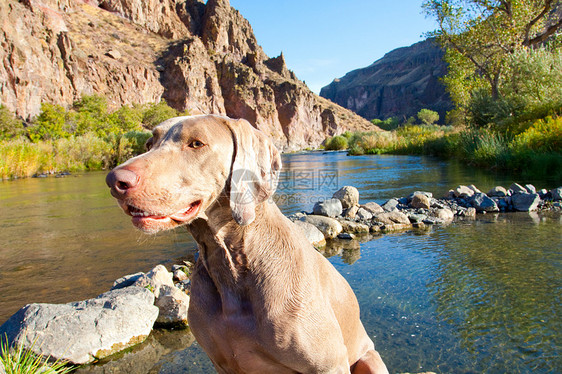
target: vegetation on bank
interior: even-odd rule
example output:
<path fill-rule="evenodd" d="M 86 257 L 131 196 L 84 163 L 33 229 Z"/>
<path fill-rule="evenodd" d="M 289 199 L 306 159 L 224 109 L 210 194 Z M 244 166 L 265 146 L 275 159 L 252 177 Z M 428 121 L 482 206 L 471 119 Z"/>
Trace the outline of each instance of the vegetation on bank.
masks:
<path fill-rule="evenodd" d="M 46 103 L 42 105 L 40 114 L 29 123 L 25 123 L 19 120 L 5 108 L 0 105 L 0 178 L 5 179 L 27 177 L 40 173 L 52 173 L 64 171 L 95 170 L 110 168 L 143 151 L 146 140 L 151 136 L 150 129 L 166 119 L 183 114 L 168 106 L 164 101 L 155 104 L 124 106 L 114 112 L 108 109 L 107 100 L 100 96 L 85 96 L 73 104 L 69 110 L 61 106 Z"/>
<path fill-rule="evenodd" d="M 526 175 L 555 177 L 562 179 L 562 36 L 562 15 L 556 11 L 560 4 L 545 0 L 531 2 L 520 0 L 497 2 L 432 0 L 423 2 L 426 12 L 437 20 L 440 29 L 430 33 L 446 50 L 445 59 L 449 68 L 443 80 L 455 108 L 446 114 L 446 126 L 434 126 L 439 118 L 437 113 L 423 108 L 416 117 L 403 120 L 396 118 L 376 119 L 371 122 L 386 131 L 344 135 L 327 139 L 325 149 L 348 149 L 351 154 L 393 153 L 398 154 L 425 154 L 457 158 L 470 164 L 516 172 Z"/>

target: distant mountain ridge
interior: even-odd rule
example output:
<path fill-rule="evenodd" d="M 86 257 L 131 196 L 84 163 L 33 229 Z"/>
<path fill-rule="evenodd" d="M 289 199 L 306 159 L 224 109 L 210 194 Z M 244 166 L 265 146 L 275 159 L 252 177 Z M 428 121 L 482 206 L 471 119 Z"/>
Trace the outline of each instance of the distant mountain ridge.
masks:
<path fill-rule="evenodd" d="M 34 118 L 40 111 L 41 103 L 48 102 L 68 107 L 83 95 L 99 94 L 108 97 L 111 107 L 160 101 L 162 97 L 177 110 L 189 110 L 190 114 L 213 113 L 246 119 L 273 139 L 277 146 L 285 151 L 319 146 L 326 137 L 348 131 L 363 131 L 374 128 L 369 122 L 352 112 L 316 95 L 286 67 L 283 56 L 269 58 L 258 44 L 249 22 L 225 0 L 0 0 L 0 103 L 24 119 Z"/>
<path fill-rule="evenodd" d="M 395 49 L 369 66 L 349 72 L 345 76 L 334 81 L 321 89 L 320 95 L 338 104 L 351 110 L 367 119 L 385 119 L 392 116 L 403 118 L 416 115 L 419 110 L 425 108 L 437 111 L 442 120 L 446 112 L 452 108 L 450 99 L 440 79 L 446 72 L 446 65 L 443 59 L 443 51 L 432 38 L 406 47 Z"/>

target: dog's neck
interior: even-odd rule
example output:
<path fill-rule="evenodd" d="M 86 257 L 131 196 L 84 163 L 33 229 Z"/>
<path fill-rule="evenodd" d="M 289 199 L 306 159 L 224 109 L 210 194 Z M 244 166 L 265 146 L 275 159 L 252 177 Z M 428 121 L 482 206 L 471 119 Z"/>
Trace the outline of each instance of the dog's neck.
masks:
<path fill-rule="evenodd" d="M 245 287 L 245 276 L 255 276 L 256 272 L 267 272 L 267 259 L 278 259 L 291 254 L 279 249 L 279 253 L 273 253 L 278 248 L 284 247 L 270 244 L 282 239 L 276 237 L 278 231 L 272 228 L 285 218 L 275 204 L 270 202 L 264 202 L 256 206 L 256 218 L 252 223 L 246 226 L 239 226 L 232 217 L 232 212 L 227 201 L 219 201 L 207 210 L 207 219 L 196 219 L 189 227 L 191 233 L 199 246 L 199 257 L 217 288 L 226 287 L 233 290 Z"/>

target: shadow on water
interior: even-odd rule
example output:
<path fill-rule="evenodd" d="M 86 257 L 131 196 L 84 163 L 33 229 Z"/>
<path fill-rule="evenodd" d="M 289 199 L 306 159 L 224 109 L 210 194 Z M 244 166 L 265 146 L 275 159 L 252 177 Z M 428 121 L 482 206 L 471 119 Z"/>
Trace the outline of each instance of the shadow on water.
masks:
<path fill-rule="evenodd" d="M 459 221 L 445 227 L 373 237 L 366 236 L 357 241 L 335 241 L 322 252 L 350 282 L 358 297 L 364 323 L 391 372 L 485 373 L 562 373 L 560 318 L 562 223 L 559 215 L 521 214 L 485 215 L 472 222 Z M 196 253 L 196 245 L 182 229 L 150 237 L 135 231 L 110 196 L 103 181 L 106 173 L 89 173 L 78 177 L 34 179 L 0 183 L 0 324 L 25 304 L 33 302 L 67 302 L 94 297 L 108 289 L 114 280 L 125 274 L 149 270 L 158 263 L 170 264 L 175 259 Z M 360 190 L 362 203 L 373 200 L 382 203 L 388 198 L 408 195 L 415 190 L 429 191 L 439 196 L 458 184 L 474 184 L 484 191 L 498 184 L 509 186 L 513 181 L 509 177 L 430 158 L 402 156 L 371 156 L 349 157 L 341 153 L 284 154 L 284 173 L 275 199 L 286 214 L 310 210 L 316 200 L 328 198 L 342 185 L 355 185 Z M 82 368 L 78 372 L 103 373 L 213 373 L 212 366 L 189 332 L 156 330 L 145 343 L 100 364 Z M 544 181 L 520 181 L 547 188 L 555 187 Z"/>

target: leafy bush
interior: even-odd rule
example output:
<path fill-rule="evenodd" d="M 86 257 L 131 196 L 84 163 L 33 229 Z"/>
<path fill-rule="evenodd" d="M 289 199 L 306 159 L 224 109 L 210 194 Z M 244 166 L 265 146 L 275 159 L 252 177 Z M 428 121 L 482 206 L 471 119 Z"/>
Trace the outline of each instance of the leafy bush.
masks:
<path fill-rule="evenodd" d="M 396 117 L 390 117 L 384 120 L 376 119 L 371 120 L 372 123 L 382 129 L 388 131 L 396 129 L 400 124 L 400 120 Z"/>
<path fill-rule="evenodd" d="M 562 50 L 558 48 L 549 49 L 544 47 L 535 49 L 521 49 L 510 55 L 507 61 L 510 73 L 506 78 L 500 88 L 503 95 L 514 101 L 519 101 L 526 110 L 552 102 L 562 102 Z"/>
<path fill-rule="evenodd" d="M 420 120 L 422 124 L 427 125 L 431 125 L 439 121 L 439 115 L 437 112 L 427 109 L 421 109 L 417 114 L 418 119 Z"/>
<path fill-rule="evenodd" d="M 1 105 L 0 106 L 0 140 L 10 139 L 15 138 L 21 136 L 24 132 L 24 127 L 22 121 L 18 120 L 8 109 Z"/>
<path fill-rule="evenodd" d="M 67 114 L 65 109 L 61 106 L 48 103 L 43 103 L 41 106 L 41 111 L 38 117 L 36 117 L 32 126 L 28 128 L 28 135 L 31 140 L 35 142 L 42 140 L 50 140 L 70 137 L 74 131 L 67 122 Z"/>
<path fill-rule="evenodd" d="M 151 130 L 159 124 L 164 121 L 170 118 L 183 115 L 188 115 L 187 111 L 182 113 L 168 106 L 165 100 L 162 100 L 159 104 L 150 105 L 144 112 L 142 118 L 142 123 L 147 129 Z"/>
<path fill-rule="evenodd" d="M 325 145 L 325 149 L 328 150 L 340 150 L 347 149 L 348 145 L 348 138 L 344 136 L 340 135 L 338 135 L 333 137 L 326 140 Z"/>
<path fill-rule="evenodd" d="M 516 136 L 512 144 L 513 149 L 517 151 L 530 150 L 544 153 L 557 152 L 562 153 L 562 117 L 554 118 L 548 117 L 543 120 L 538 120 L 524 132 Z"/>
<path fill-rule="evenodd" d="M 125 106 L 113 112 L 108 111 L 107 99 L 100 96 L 85 96 L 80 100 L 75 102 L 71 110 L 65 110 L 62 106 L 46 103 L 42 104 L 40 113 L 27 129 L 8 111 L 0 106 L 0 178 L 28 177 L 38 173 L 61 171 L 92 170 L 109 168 L 121 163 L 133 156 L 144 152 L 146 140 L 152 135 L 142 127 L 144 122 L 151 128 L 169 118 L 181 115 L 187 115 L 187 112 L 181 113 L 170 107 L 163 101 L 156 104 Z M 15 138 L 20 134 L 28 137 L 31 142 L 23 138 Z"/>
<path fill-rule="evenodd" d="M 349 145 L 350 153 L 355 155 L 360 154 L 378 154 L 390 151 L 396 143 L 396 136 L 394 132 L 386 132 L 378 131 L 376 132 L 356 133 L 350 140 Z"/>

